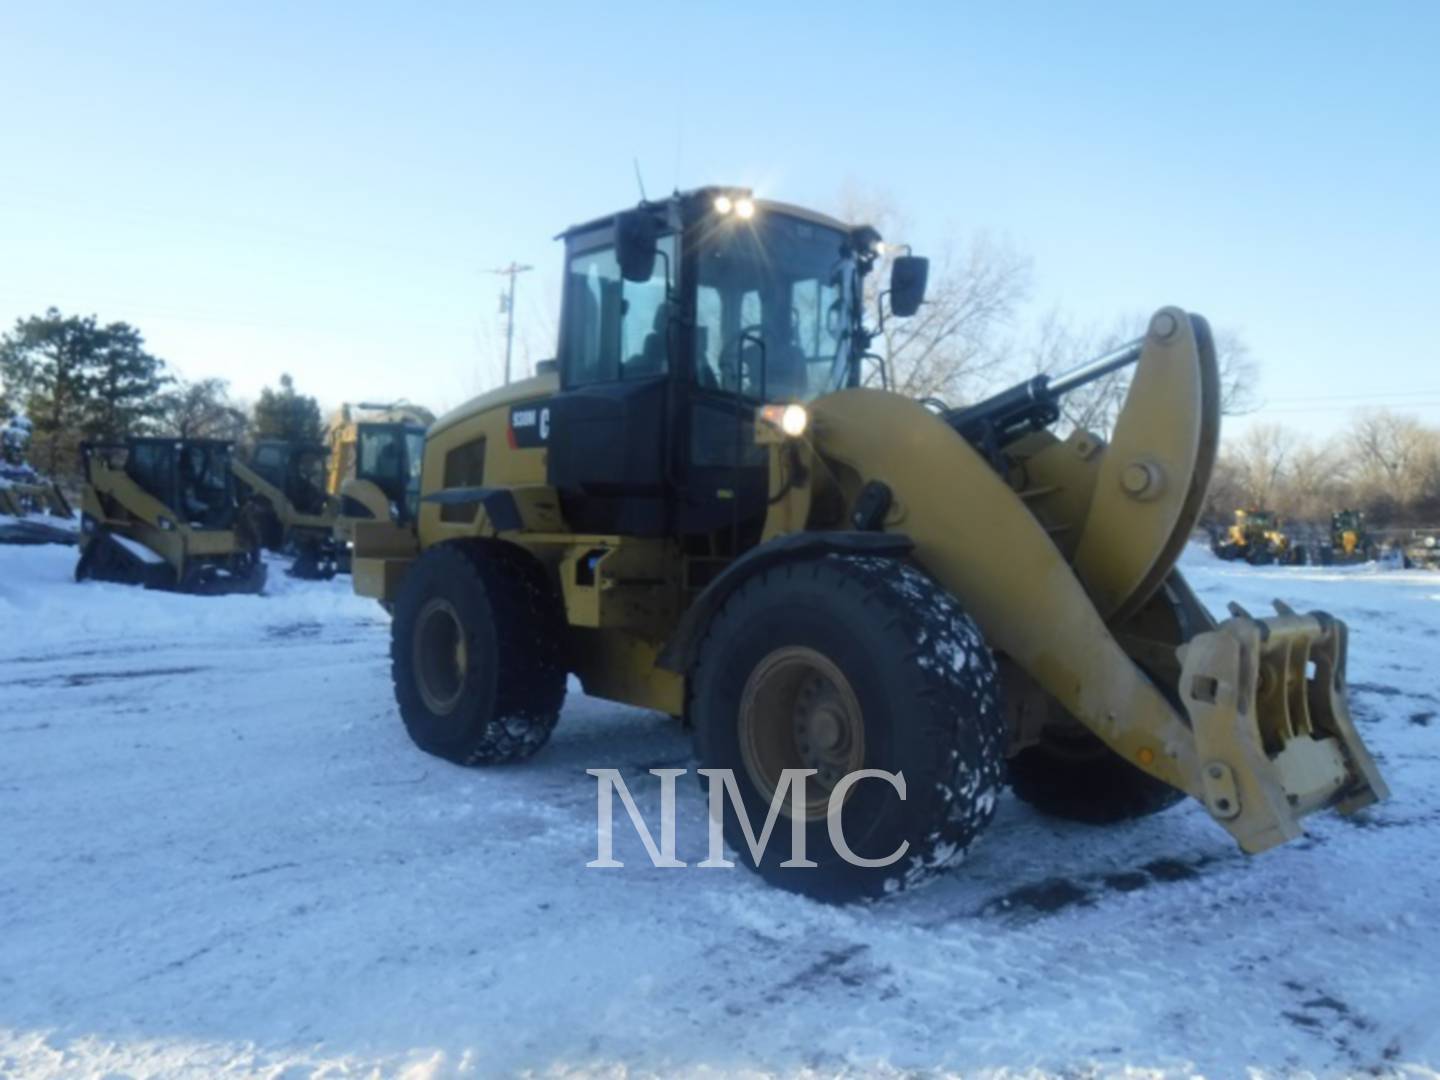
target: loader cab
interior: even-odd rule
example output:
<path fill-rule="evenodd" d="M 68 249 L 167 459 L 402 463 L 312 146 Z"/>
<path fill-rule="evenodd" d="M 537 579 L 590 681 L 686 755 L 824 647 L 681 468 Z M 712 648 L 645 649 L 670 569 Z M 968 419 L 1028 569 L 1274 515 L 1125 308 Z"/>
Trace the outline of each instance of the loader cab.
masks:
<path fill-rule="evenodd" d="M 238 508 L 237 494 L 230 466 L 231 444 L 225 441 L 204 439 L 133 438 L 127 441 L 124 471 L 138 486 L 161 502 L 181 520 L 199 530 L 228 530 L 234 527 Z"/>
<path fill-rule="evenodd" d="M 417 515 L 420 495 L 420 479 L 426 429 L 422 426 L 400 422 L 363 422 L 357 425 L 355 479 L 374 483 L 391 503 L 396 521 L 402 523 L 413 521 Z"/>
<path fill-rule="evenodd" d="M 859 381 L 859 364 L 870 339 L 863 328 L 862 283 L 877 254 L 879 235 L 799 208 L 755 200 L 746 189 L 705 188 L 577 226 L 565 233 L 565 271 L 558 355 L 560 391 L 549 404 L 549 483 L 559 491 L 566 519 L 577 531 L 653 537 L 709 538 L 733 554 L 758 534 L 766 510 L 767 455 L 754 441 L 754 412 L 764 403 L 801 403 Z"/>
<path fill-rule="evenodd" d="M 256 444 L 250 464 L 254 472 L 283 493 L 295 510 L 304 514 L 322 514 L 325 509 L 326 466 L 329 450 L 319 443 L 294 443 L 282 440 L 262 440 Z"/>

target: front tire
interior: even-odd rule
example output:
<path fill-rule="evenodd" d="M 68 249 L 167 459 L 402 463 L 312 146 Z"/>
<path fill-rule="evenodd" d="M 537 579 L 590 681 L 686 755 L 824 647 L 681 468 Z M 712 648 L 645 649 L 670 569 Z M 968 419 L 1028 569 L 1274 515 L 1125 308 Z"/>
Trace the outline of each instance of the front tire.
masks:
<path fill-rule="evenodd" d="M 1045 734 L 1038 743 L 1022 750 L 1009 761 L 1009 778 L 1014 795 L 1045 815 L 1090 825 L 1108 825 L 1155 814 L 1172 807 L 1184 798 L 1184 794 L 1136 767 L 1105 745 L 1099 738 L 1066 715 L 1067 723 Z"/>
<path fill-rule="evenodd" d="M 729 769 L 757 837 L 785 768 L 817 769 L 805 782 L 805 854 L 817 867 L 781 866 L 792 857 L 788 793 L 768 846 L 755 859 L 733 805 L 724 801 L 724 835 L 737 860 L 783 888 L 827 900 L 842 901 L 883 894 L 919 884 L 960 858 L 991 819 L 1002 786 L 1006 732 L 995 662 L 974 624 L 949 594 L 912 566 L 880 558 L 833 555 L 765 570 L 739 588 L 711 623 L 692 677 L 692 705 L 697 755 L 703 768 Z M 872 768 L 904 777 L 905 797 L 881 777 L 853 783 L 839 809 L 840 834 L 855 856 L 884 861 L 904 845 L 904 855 L 886 866 L 854 866 L 833 843 L 825 811 L 840 776 Z"/>
<path fill-rule="evenodd" d="M 565 696 L 566 670 L 563 660 L 564 615 L 560 603 L 540 566 L 526 553 L 500 542 L 442 544 L 425 552 L 409 569 L 393 611 L 391 660 L 395 694 L 408 733 L 421 750 L 465 766 L 515 761 L 530 757 L 547 742 L 557 722 Z"/>

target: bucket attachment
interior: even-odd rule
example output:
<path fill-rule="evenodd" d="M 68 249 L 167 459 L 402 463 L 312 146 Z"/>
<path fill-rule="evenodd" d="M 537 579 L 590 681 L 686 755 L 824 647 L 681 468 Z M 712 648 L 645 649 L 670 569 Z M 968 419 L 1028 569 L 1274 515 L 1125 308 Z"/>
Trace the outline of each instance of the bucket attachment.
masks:
<path fill-rule="evenodd" d="M 1345 698 L 1347 625 L 1323 613 L 1298 614 L 1277 600 L 1275 617 L 1257 619 L 1232 603 L 1232 618 L 1191 640 L 1182 650 L 1181 695 L 1193 729 L 1202 790 L 1198 793 L 1211 813 L 1249 854 L 1259 852 L 1302 835 L 1299 818 L 1327 807 L 1348 814 L 1387 797 L 1389 791 L 1354 726 Z"/>

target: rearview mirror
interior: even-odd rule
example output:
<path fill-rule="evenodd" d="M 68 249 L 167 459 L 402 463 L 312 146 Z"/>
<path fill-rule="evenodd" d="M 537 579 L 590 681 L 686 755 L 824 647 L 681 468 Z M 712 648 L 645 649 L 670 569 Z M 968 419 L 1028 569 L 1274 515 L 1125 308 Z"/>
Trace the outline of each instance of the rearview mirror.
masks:
<path fill-rule="evenodd" d="M 891 312 L 898 317 L 908 317 L 914 315 L 924 300 L 928 277 L 928 259 L 920 256 L 903 255 L 894 258 L 891 269 L 890 296 Z"/>
<path fill-rule="evenodd" d="M 648 282 L 653 274 L 657 248 L 658 226 L 654 215 L 643 210 L 633 210 L 619 213 L 615 220 L 615 246 L 616 256 L 623 279 L 632 282 Z"/>

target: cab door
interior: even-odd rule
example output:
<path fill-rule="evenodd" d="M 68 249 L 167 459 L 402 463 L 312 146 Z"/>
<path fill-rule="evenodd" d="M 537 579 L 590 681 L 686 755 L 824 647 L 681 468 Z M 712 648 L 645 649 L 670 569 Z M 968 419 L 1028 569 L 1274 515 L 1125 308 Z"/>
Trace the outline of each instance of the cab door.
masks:
<path fill-rule="evenodd" d="M 671 409 L 672 345 L 675 306 L 669 276 L 675 248 L 673 235 L 662 237 L 652 277 L 644 282 L 624 281 L 615 255 L 612 228 L 602 227 L 568 237 L 559 355 L 561 390 L 549 403 L 548 482 L 558 491 L 565 519 L 575 531 L 658 537 L 671 532 L 673 491 L 668 442 Z"/>
<path fill-rule="evenodd" d="M 752 291 L 727 292 L 701 281 L 696 287 L 690 389 L 682 453 L 685 497 L 679 508 L 679 530 L 685 534 L 714 533 L 764 516 L 768 480 L 766 451 L 754 444 L 755 399 L 738 391 L 753 364 L 746 365 L 764 347 L 746 333 L 760 321 L 758 292 Z"/>

